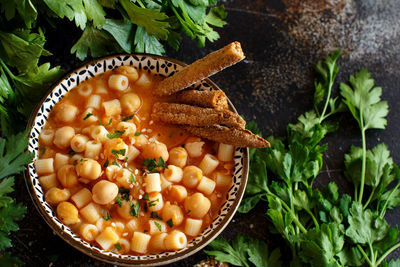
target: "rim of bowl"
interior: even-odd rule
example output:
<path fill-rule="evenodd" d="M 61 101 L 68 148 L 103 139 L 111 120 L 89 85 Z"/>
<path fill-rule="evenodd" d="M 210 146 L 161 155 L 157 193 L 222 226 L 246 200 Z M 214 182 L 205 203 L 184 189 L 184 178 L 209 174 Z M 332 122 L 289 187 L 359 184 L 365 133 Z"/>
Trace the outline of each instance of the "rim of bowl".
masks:
<path fill-rule="evenodd" d="M 225 217 L 209 235 L 203 239 L 191 249 L 186 251 L 180 255 L 178 254 L 165 257 L 148 260 L 135 260 L 118 258 L 113 256 L 103 254 L 95 250 L 90 249 L 86 247 L 80 242 L 65 234 L 63 229 L 56 225 L 49 214 L 45 211 L 34 191 L 33 185 L 31 181 L 28 167 L 23 173 L 26 185 L 30 196 L 36 208 L 41 216 L 54 232 L 63 240 L 76 249 L 93 258 L 107 263 L 116 264 L 123 266 L 137 265 L 146 266 L 157 266 L 170 264 L 188 257 L 198 252 L 206 246 L 212 241 L 225 229 L 232 219 L 236 212 L 243 197 L 248 180 L 249 170 L 249 152 L 248 148 L 243 148 L 242 152 L 243 161 L 243 165 L 241 183 L 233 203 Z M 133 56 L 147 56 L 157 60 L 162 59 L 183 66 L 187 66 L 187 64 L 174 58 L 144 53 L 134 53 L 132 54 L 116 54 L 87 61 L 78 67 L 71 70 L 51 86 L 44 96 L 36 106 L 32 112 L 28 121 L 26 129 L 32 130 L 33 123 L 40 108 L 45 100 L 53 90 L 63 82 L 67 78 L 83 69 L 87 66 L 102 61 L 118 57 Z M 221 90 L 217 85 L 208 78 L 203 80 L 213 88 L 217 90 Z M 229 108 L 236 113 L 238 113 L 231 101 L 227 97 Z M 29 133 L 29 139 L 31 138 Z"/>

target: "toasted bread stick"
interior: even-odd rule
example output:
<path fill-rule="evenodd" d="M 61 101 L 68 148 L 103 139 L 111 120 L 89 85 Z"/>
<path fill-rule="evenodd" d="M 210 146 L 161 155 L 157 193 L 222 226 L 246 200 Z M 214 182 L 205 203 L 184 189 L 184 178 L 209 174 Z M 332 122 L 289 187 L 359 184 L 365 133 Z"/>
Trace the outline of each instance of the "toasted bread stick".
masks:
<path fill-rule="evenodd" d="M 225 94 L 222 90 L 185 90 L 173 95 L 172 98 L 175 102 L 203 107 L 207 107 L 221 109 L 228 109 L 228 103 L 227 98 Z"/>
<path fill-rule="evenodd" d="M 163 96 L 170 95 L 186 88 L 191 85 L 212 75 L 244 59 L 245 58 L 239 42 L 234 42 L 222 48 L 209 54 L 203 58 L 198 60 L 187 66 L 180 71 L 169 77 L 161 81 L 153 91 L 154 95 Z"/>
<path fill-rule="evenodd" d="M 245 129 L 230 128 L 225 126 L 217 125 L 202 127 L 190 126 L 186 126 L 185 129 L 194 135 L 214 141 L 241 147 L 246 147 L 261 148 L 270 146 L 269 142 L 262 138 Z"/>
<path fill-rule="evenodd" d="M 199 126 L 208 126 L 216 124 L 221 124 L 237 128 L 244 128 L 246 123 L 239 115 L 228 110 L 222 110 L 209 108 L 205 108 L 188 105 L 184 104 L 166 103 L 158 103 L 160 102 L 154 104 L 151 116 L 153 120 L 160 121 L 167 123 L 184 125 Z"/>

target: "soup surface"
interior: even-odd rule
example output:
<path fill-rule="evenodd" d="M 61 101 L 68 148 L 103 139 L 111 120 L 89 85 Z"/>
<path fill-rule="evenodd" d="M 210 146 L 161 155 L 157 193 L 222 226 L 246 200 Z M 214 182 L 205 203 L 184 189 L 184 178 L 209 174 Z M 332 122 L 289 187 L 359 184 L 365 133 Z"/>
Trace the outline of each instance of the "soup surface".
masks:
<path fill-rule="evenodd" d="M 209 226 L 226 198 L 227 191 L 232 186 L 233 156 L 234 147 L 205 140 L 190 135 L 178 127 L 158 123 L 151 120 L 151 111 L 153 103 L 169 100 L 151 96 L 151 90 L 162 78 L 128 66 L 123 66 L 90 79 L 68 92 L 60 102 L 55 105 L 39 138 L 40 155 L 35 164 L 40 183 L 45 192 L 45 199 L 56 211 L 58 218 L 81 236 L 81 238 L 103 249 L 123 254 L 152 254 L 184 248 L 190 240 L 200 234 L 202 230 Z"/>

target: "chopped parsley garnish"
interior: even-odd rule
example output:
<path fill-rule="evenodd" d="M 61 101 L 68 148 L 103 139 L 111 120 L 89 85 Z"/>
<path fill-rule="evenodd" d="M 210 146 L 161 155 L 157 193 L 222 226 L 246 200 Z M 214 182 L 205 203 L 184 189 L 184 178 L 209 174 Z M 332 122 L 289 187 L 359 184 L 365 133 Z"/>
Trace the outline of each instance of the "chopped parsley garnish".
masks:
<path fill-rule="evenodd" d="M 129 116 L 122 119 L 122 121 L 127 121 L 132 119 L 135 115 L 136 114 L 133 114 Z"/>
<path fill-rule="evenodd" d="M 119 242 L 114 245 L 117 250 L 121 250 L 121 246 Z"/>
<path fill-rule="evenodd" d="M 45 154 L 46 150 L 46 148 L 41 148 L 40 151 L 39 158 L 43 156 Z"/>
<path fill-rule="evenodd" d="M 124 160 L 124 162 L 127 162 L 128 161 L 128 157 L 125 157 Z"/>
<path fill-rule="evenodd" d="M 105 124 L 103 125 L 101 120 L 99 117 L 99 124 L 104 126 L 106 127 L 107 126 L 111 125 L 112 121 L 112 118 L 110 118 L 108 124 Z"/>
<path fill-rule="evenodd" d="M 120 130 L 116 130 L 113 134 L 107 134 L 107 138 L 112 139 L 121 137 L 125 132 L 125 130 L 119 131 Z"/>
<path fill-rule="evenodd" d="M 161 224 L 155 221 L 154 222 L 155 225 L 161 233 L 162 230 L 161 227 Z"/>
<path fill-rule="evenodd" d="M 122 197 L 124 200 L 129 201 L 130 190 L 126 188 L 122 187 L 119 188 L 119 193 Z"/>
<path fill-rule="evenodd" d="M 145 193 L 143 197 L 143 200 L 149 201 L 149 198 L 148 193 Z"/>
<path fill-rule="evenodd" d="M 147 230 L 142 231 L 145 233 L 146 233 L 149 231 Z"/>
<path fill-rule="evenodd" d="M 131 209 L 130 212 L 130 214 L 131 216 L 138 217 L 140 204 L 138 203 L 140 202 L 135 203 L 135 205 L 132 201 L 130 204 Z"/>
<path fill-rule="evenodd" d="M 118 150 L 112 149 L 111 152 L 115 157 L 116 158 L 118 159 L 119 158 L 119 154 L 120 155 L 124 156 L 126 152 L 126 149 L 122 149 Z"/>
<path fill-rule="evenodd" d="M 78 161 L 74 161 L 73 164 L 75 167 L 78 163 Z"/>
<path fill-rule="evenodd" d="M 135 134 L 135 136 L 139 136 L 143 133 L 139 132 L 135 132 L 134 136 Z"/>
<path fill-rule="evenodd" d="M 159 200 L 160 199 L 156 199 L 151 201 L 149 201 L 148 206 L 148 207 L 152 207 L 156 205 L 155 202 L 156 204 Z"/>
<path fill-rule="evenodd" d="M 171 229 L 174 225 L 172 219 L 173 218 L 170 219 L 166 222 Z"/>
<path fill-rule="evenodd" d="M 75 151 L 71 150 L 68 152 L 69 157 L 73 157 L 76 153 Z"/>
<path fill-rule="evenodd" d="M 120 208 L 122 205 L 122 201 L 121 197 L 117 196 L 115 200 L 116 200 L 116 201 Z"/>
<path fill-rule="evenodd" d="M 107 221 L 111 219 L 111 215 L 109 214 L 106 215 L 108 216 L 102 216 L 105 221 Z"/>
<path fill-rule="evenodd" d="M 105 167 L 103 168 L 107 168 L 109 164 L 109 159 L 107 158 L 103 166 Z"/>
<path fill-rule="evenodd" d="M 158 161 L 157 163 L 155 159 L 146 158 L 143 163 L 148 170 L 152 173 L 156 173 L 159 171 L 155 168 L 161 167 L 164 168 L 168 168 L 168 166 L 162 158 L 163 157 L 159 157 Z"/>
<path fill-rule="evenodd" d="M 87 113 L 85 117 L 82 119 L 85 120 L 89 118 L 89 117 L 93 116 L 93 114 L 89 112 L 90 113 Z"/>
<path fill-rule="evenodd" d="M 118 166 L 119 167 L 120 166 L 115 160 L 114 162 L 113 160 L 112 165 Z"/>
<path fill-rule="evenodd" d="M 148 212 L 148 209 L 147 202 L 145 202 L 143 208 L 145 212 Z"/>
<path fill-rule="evenodd" d="M 134 175 L 132 174 L 131 173 L 130 180 L 133 184 L 134 183 L 136 182 L 135 179 Z"/>
<path fill-rule="evenodd" d="M 158 215 L 158 213 L 153 211 L 152 213 L 151 211 L 150 217 L 153 218 L 161 220 L 163 219 Z"/>

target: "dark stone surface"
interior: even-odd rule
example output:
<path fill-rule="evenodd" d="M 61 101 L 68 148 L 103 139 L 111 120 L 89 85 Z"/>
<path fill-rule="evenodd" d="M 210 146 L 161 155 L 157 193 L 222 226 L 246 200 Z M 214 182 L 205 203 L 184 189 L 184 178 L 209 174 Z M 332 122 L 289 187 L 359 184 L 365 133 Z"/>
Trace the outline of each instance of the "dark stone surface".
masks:
<path fill-rule="evenodd" d="M 362 0 L 358 1 L 344 0 L 254 0 L 250 1 L 236 0 L 223 1 L 228 13 L 228 25 L 218 32 L 221 36 L 220 40 L 201 49 L 197 48 L 192 41 L 185 38 L 179 52 L 168 50 L 167 55 L 189 63 L 235 40 L 240 41 L 247 57 L 244 61 L 216 75 L 212 79 L 225 91 L 240 113 L 250 120 L 255 120 L 266 135 L 284 136 L 287 123 L 292 122 L 301 114 L 312 108 L 313 83 L 312 68 L 319 59 L 336 48 L 342 49 L 343 55 L 339 61 L 341 71 L 337 81 L 347 81 L 349 75 L 365 66 L 372 74 L 377 84 L 383 87 L 383 98 L 389 101 L 390 110 L 387 129 L 383 131 L 369 131 L 367 137 L 368 147 L 384 141 L 389 147 L 396 163 L 400 163 L 400 146 L 397 140 L 400 129 L 400 106 L 396 104 L 400 96 L 400 2 L 396 0 Z M 29 196 L 22 178 L 17 185 L 17 196 L 28 208 L 27 216 L 21 223 L 21 230 L 13 235 L 14 246 L 11 252 L 24 260 L 27 266 L 79 266 L 109 266 L 85 255 L 69 246 L 51 231 L 34 207 Z M 348 150 L 351 144 L 360 145 L 360 137 L 355 122 L 347 116 L 341 117 L 340 130 L 327 138 L 329 146 L 324 159 L 324 172 L 316 179 L 316 186 L 326 185 L 331 180 L 336 181 L 343 192 L 353 192 L 342 174 L 344 153 Z M 269 223 L 264 214 L 266 209 L 261 205 L 247 215 L 237 214 L 222 235 L 230 239 L 238 233 L 245 233 L 264 239 L 273 247 L 281 242 L 279 237 L 270 235 L 268 231 Z M 60 64 L 68 70 L 80 63 L 69 52 L 71 41 L 78 36 L 72 27 L 62 27 L 62 30 L 50 32 L 49 49 L 57 54 L 51 58 L 53 63 Z M 206 257 L 202 252 L 172 265 L 174 266 L 191 266 Z M 388 212 L 387 218 L 392 225 L 400 222 L 400 209 Z M 397 250 L 391 257 L 400 257 Z"/>

